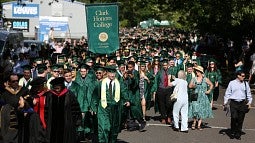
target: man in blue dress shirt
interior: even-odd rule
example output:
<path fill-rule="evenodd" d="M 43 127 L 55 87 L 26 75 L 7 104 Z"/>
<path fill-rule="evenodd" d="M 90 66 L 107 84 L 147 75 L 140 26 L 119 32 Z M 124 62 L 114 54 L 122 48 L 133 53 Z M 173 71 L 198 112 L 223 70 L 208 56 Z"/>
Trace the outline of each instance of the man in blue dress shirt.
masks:
<path fill-rule="evenodd" d="M 239 140 L 241 140 L 241 136 L 243 123 L 245 115 L 247 112 L 247 110 L 251 108 L 252 98 L 251 92 L 249 84 L 245 81 L 244 82 L 245 76 L 245 75 L 244 71 L 237 71 L 236 74 L 236 79 L 231 81 L 230 82 L 226 90 L 224 98 L 224 104 L 223 106 L 225 107 L 229 100 L 230 105 L 231 117 L 231 134 L 232 134 L 231 138 L 235 138 Z"/>

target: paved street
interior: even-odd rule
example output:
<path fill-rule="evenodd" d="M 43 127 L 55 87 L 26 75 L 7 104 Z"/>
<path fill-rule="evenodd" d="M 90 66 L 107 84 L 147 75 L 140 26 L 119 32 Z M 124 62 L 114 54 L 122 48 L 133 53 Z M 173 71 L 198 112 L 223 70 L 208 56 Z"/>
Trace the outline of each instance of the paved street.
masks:
<path fill-rule="evenodd" d="M 136 131 L 131 132 L 127 131 L 122 131 L 119 135 L 118 139 L 119 139 L 118 143 L 254 143 L 255 128 L 255 124 L 254 120 L 255 118 L 254 99 L 253 102 L 253 107 L 250 111 L 246 116 L 244 123 L 244 128 L 243 132 L 246 134 L 242 136 L 242 141 L 228 138 L 230 137 L 224 132 L 230 127 L 230 117 L 226 117 L 225 113 L 222 109 L 223 97 L 225 90 L 224 88 L 221 88 L 220 91 L 221 96 L 218 101 L 218 103 L 215 103 L 215 107 L 218 107 L 218 109 L 214 111 L 214 118 L 212 119 L 205 120 L 206 127 L 203 131 L 193 130 L 190 129 L 188 135 L 187 133 L 175 132 L 169 126 L 160 124 L 160 122 L 156 120 L 151 119 L 151 120 L 147 122 L 147 126 L 145 128 L 146 131 L 142 132 Z M 148 116 L 155 117 L 159 116 L 159 114 L 155 115 L 153 109 L 148 112 Z"/>
<path fill-rule="evenodd" d="M 231 143 L 237 143 L 235 142 L 242 143 L 254 143 L 255 128 L 255 124 L 254 120 L 255 118 L 254 99 L 253 102 L 253 109 L 247 114 L 244 122 L 243 130 L 244 134 L 241 141 L 229 138 L 227 130 L 230 126 L 230 117 L 226 117 L 225 113 L 222 109 L 223 97 L 225 92 L 225 88 L 221 86 L 220 91 L 220 96 L 218 102 L 214 105 L 219 109 L 213 110 L 214 114 L 214 118 L 205 120 L 204 123 L 206 127 L 203 131 L 193 130 L 190 129 L 188 135 L 187 133 L 175 132 L 169 126 L 163 125 L 158 121 L 151 120 L 147 122 L 146 131 L 144 132 L 135 131 L 131 132 L 127 131 L 122 131 L 119 135 L 118 140 L 119 138 L 119 143 L 170 143 L 168 142 L 175 143 Z M 159 114 L 155 115 L 153 109 L 148 112 L 148 115 L 153 117 L 155 116 L 159 116 Z"/>

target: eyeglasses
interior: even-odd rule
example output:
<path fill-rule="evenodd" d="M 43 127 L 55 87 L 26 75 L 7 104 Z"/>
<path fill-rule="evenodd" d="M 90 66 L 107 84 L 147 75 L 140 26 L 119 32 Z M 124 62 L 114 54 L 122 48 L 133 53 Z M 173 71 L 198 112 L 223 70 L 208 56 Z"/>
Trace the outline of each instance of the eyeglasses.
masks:
<path fill-rule="evenodd" d="M 102 72 L 96 72 L 96 74 L 102 74 Z"/>
<path fill-rule="evenodd" d="M 59 71 L 52 71 L 55 72 L 61 72 Z"/>
<path fill-rule="evenodd" d="M 19 82 L 18 80 L 11 80 L 13 81 L 9 81 L 12 83 Z"/>

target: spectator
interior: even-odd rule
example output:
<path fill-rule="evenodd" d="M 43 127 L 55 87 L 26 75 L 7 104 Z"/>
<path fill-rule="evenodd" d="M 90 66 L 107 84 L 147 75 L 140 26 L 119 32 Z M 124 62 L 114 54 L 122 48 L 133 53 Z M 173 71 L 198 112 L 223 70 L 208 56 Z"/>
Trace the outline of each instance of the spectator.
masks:
<path fill-rule="evenodd" d="M 198 97 L 196 101 L 192 101 L 189 106 L 189 118 L 193 118 L 193 120 L 192 129 L 194 130 L 196 126 L 197 121 L 198 123 L 197 128 L 198 130 L 202 130 L 201 123 L 202 123 L 202 119 L 208 118 L 212 118 L 213 116 L 212 109 L 209 101 L 207 95 L 209 95 L 213 88 L 213 84 L 212 83 L 209 79 L 204 76 L 204 72 L 203 67 L 199 66 L 195 67 L 194 68 L 196 74 L 196 77 L 192 79 L 190 83 L 189 84 L 189 88 L 195 88 L 195 93 L 199 94 L 198 95 Z M 209 90 L 208 88 L 209 85 Z"/>
<path fill-rule="evenodd" d="M 182 70 L 181 69 L 178 73 L 178 78 L 175 78 L 173 82 L 169 81 L 169 86 L 175 86 L 177 93 L 177 100 L 174 104 L 173 109 L 174 129 L 175 131 L 179 131 L 179 117 L 181 114 L 181 132 L 189 133 L 188 132 L 188 84 L 186 80 L 186 75 L 184 71 Z"/>
<path fill-rule="evenodd" d="M 226 90 L 224 98 L 224 106 L 225 106 L 230 102 L 231 122 L 231 138 L 235 138 L 239 140 L 241 140 L 242 130 L 243 123 L 245 116 L 247 110 L 251 108 L 252 98 L 252 97 L 249 84 L 245 81 L 244 82 L 245 75 L 244 71 L 237 71 L 236 75 L 236 79 L 235 79 L 231 81 L 230 82 Z M 247 103 L 246 101 L 247 99 Z"/>

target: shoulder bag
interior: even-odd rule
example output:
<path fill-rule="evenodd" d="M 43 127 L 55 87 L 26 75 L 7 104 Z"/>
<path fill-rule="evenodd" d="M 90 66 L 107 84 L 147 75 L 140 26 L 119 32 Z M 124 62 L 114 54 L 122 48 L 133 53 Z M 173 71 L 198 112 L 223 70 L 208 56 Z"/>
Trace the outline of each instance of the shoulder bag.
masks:
<path fill-rule="evenodd" d="M 244 81 L 245 87 L 245 102 L 246 106 L 245 104 L 245 110 L 244 108 L 245 113 L 248 113 L 250 109 L 249 108 L 247 104 L 248 103 L 247 94 L 247 90 L 246 81 Z"/>
<path fill-rule="evenodd" d="M 177 95 L 178 91 L 178 87 L 179 89 L 178 83 L 174 88 L 173 92 L 170 96 L 170 102 L 172 102 L 172 103 L 176 101 L 177 101 L 177 99 L 178 93 Z"/>

